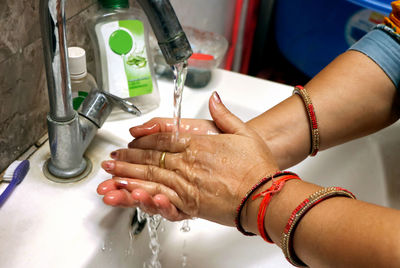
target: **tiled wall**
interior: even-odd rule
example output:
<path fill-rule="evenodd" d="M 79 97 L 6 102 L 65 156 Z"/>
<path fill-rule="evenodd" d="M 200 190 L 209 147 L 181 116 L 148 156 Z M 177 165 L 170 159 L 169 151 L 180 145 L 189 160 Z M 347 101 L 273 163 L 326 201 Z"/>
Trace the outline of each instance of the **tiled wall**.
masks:
<path fill-rule="evenodd" d="M 48 109 L 47 91 L 45 76 L 39 21 L 39 0 L 2 0 L 0 6 L 0 172 L 42 136 L 46 131 L 46 116 Z M 97 10 L 96 0 L 68 0 L 66 9 L 68 20 L 68 45 L 78 45 L 88 49 L 89 45 L 89 40 L 83 23 L 86 17 Z M 93 55 L 89 49 L 88 57 L 89 62 L 93 60 Z"/>

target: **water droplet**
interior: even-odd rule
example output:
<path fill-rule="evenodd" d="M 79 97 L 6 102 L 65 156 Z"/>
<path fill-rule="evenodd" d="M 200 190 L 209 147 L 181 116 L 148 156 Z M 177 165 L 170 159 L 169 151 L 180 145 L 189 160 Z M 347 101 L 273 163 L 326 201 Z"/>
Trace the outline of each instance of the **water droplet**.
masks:
<path fill-rule="evenodd" d="M 189 232 L 191 230 L 189 224 L 189 220 L 184 220 L 181 228 L 180 229 L 181 232 Z"/>
<path fill-rule="evenodd" d="M 188 263 L 187 259 L 188 259 L 186 254 L 182 254 L 182 268 L 183 268 L 187 267 Z"/>

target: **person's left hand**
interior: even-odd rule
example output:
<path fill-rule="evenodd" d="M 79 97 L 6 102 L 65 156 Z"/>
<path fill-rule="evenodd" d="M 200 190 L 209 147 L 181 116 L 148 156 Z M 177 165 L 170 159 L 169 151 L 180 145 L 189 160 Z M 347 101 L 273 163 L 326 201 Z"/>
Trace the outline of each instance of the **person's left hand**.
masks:
<path fill-rule="evenodd" d="M 103 163 L 103 168 L 115 178 L 99 184 L 98 193 L 104 195 L 104 202 L 110 205 L 119 206 L 138 206 L 150 214 L 160 214 L 170 220 L 180 220 L 191 217 L 199 217 L 230 226 L 234 225 L 234 219 L 237 207 L 247 191 L 263 177 L 274 174 L 279 169 L 268 148 L 258 134 L 229 112 L 219 99 L 215 92 L 210 99 L 210 111 L 215 123 L 224 134 L 216 135 L 197 135 L 186 133 L 180 133 L 178 142 L 172 142 L 172 133 L 158 133 L 136 139 L 129 144 L 130 149 L 121 149 L 111 154 L 116 161 L 107 161 Z M 165 168 L 159 168 L 160 158 L 164 151 L 166 152 L 165 163 Z"/>

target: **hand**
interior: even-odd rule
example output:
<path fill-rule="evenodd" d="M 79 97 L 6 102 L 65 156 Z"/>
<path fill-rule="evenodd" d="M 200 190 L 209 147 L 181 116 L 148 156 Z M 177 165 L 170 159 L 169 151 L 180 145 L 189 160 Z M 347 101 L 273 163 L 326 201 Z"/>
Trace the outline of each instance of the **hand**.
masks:
<path fill-rule="evenodd" d="M 199 217 L 211 220 L 226 225 L 233 225 L 236 208 L 247 191 L 263 177 L 273 174 L 277 171 L 278 167 L 266 145 L 257 133 L 228 111 L 220 101 L 218 96 L 215 92 L 210 99 L 210 111 L 215 123 L 220 130 L 227 134 L 215 135 L 198 135 L 183 133 L 179 136 L 178 142 L 172 142 L 172 133 L 158 133 L 136 139 L 129 144 L 130 149 L 120 149 L 112 155 L 118 161 L 109 161 L 102 163 L 105 170 L 118 178 L 104 182 L 99 187 L 98 192 L 105 195 L 104 200 L 108 205 L 139 206 L 151 214 L 159 213 L 171 220 L 179 220 L 190 217 Z M 163 151 L 167 152 L 165 160 L 165 169 L 159 167 L 159 160 Z"/>

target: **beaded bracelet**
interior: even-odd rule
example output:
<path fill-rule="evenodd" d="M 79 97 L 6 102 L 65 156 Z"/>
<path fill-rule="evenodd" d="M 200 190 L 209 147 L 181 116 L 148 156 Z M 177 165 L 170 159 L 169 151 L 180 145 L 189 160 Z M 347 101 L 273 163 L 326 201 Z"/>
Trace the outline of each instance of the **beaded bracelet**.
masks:
<path fill-rule="evenodd" d="M 272 244 L 274 243 L 270 237 L 269 236 L 265 228 L 265 216 L 267 208 L 271 200 L 273 195 L 279 192 L 283 187 L 287 180 L 296 179 L 300 180 L 300 179 L 295 173 L 291 173 L 291 175 L 284 176 L 277 180 L 273 182 L 272 186 L 265 191 L 259 194 L 255 195 L 252 199 L 253 200 L 257 199 L 258 197 L 263 196 L 263 198 L 260 204 L 257 217 L 257 226 L 260 234 L 263 239 L 267 242 Z"/>
<path fill-rule="evenodd" d="M 246 236 L 255 236 L 256 234 L 249 232 L 246 231 L 241 224 L 240 219 L 241 221 L 241 213 L 246 202 L 250 197 L 257 189 L 265 184 L 269 181 L 274 178 L 277 178 L 281 176 L 293 174 L 291 172 L 281 171 L 280 171 L 269 177 L 265 177 L 262 179 L 249 190 L 241 201 L 241 202 L 237 208 L 236 211 L 235 223 L 237 230 Z"/>
<path fill-rule="evenodd" d="M 300 204 L 292 213 L 290 217 L 282 235 L 281 242 L 281 248 L 286 258 L 291 264 L 295 266 L 300 267 L 306 266 L 296 255 L 294 251 L 293 244 L 293 239 L 294 233 L 298 223 L 307 212 L 313 207 L 319 203 L 331 197 L 338 196 L 343 196 L 351 198 L 356 199 L 354 195 L 349 191 L 345 189 L 338 187 L 330 187 L 328 188 L 324 188 L 318 191 L 311 195 Z"/>
<path fill-rule="evenodd" d="M 311 141 L 310 156 L 314 156 L 318 153 L 320 144 L 320 138 L 317 120 L 314 107 L 308 94 L 306 89 L 304 87 L 300 86 L 296 86 L 293 92 L 293 94 L 295 94 L 299 95 L 302 99 L 305 105 L 309 119 L 310 124 L 311 136 Z"/>

